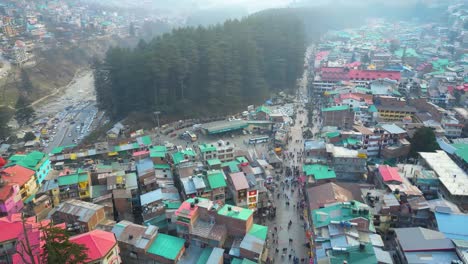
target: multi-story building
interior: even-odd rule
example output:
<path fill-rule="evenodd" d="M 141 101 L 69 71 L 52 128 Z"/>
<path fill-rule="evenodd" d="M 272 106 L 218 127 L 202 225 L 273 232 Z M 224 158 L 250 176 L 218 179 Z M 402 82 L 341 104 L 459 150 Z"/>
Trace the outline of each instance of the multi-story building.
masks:
<path fill-rule="evenodd" d="M 112 231 L 116 237 L 121 251 L 120 254 L 124 263 L 140 263 L 149 262 L 152 260 L 147 256 L 147 252 L 151 245 L 155 240 L 158 233 L 158 228 L 152 225 L 146 226 L 138 225 L 128 221 L 119 221 L 113 228 Z"/>
<path fill-rule="evenodd" d="M 101 230 L 93 230 L 88 232 L 74 236 L 70 237 L 70 242 L 82 245 L 86 248 L 85 252 L 88 257 L 85 263 L 94 264 L 118 264 L 122 263 L 119 253 L 120 253 L 119 247 L 114 233 Z"/>
<path fill-rule="evenodd" d="M 7 166 L 18 165 L 35 171 L 36 182 L 40 185 L 49 173 L 51 168 L 50 161 L 48 155 L 38 151 L 33 151 L 27 154 L 16 154 L 10 157 Z"/>
<path fill-rule="evenodd" d="M 395 236 L 394 240 L 396 247 L 396 252 L 400 263 L 408 264 L 409 263 L 460 263 L 455 261 L 460 261 L 460 260 L 456 253 L 454 244 L 450 239 L 446 238 L 444 234 L 440 232 L 420 227 L 412 227 L 408 228 L 394 228 Z"/>
<path fill-rule="evenodd" d="M 14 165 L 4 169 L 2 172 L 2 180 L 11 184 L 17 184 L 21 190 L 19 190 L 21 197 L 22 201 L 26 203 L 30 201 L 34 198 L 34 194 L 38 191 L 38 186 L 37 181 L 35 175 L 35 171 L 18 165 Z"/>
<path fill-rule="evenodd" d="M 20 190 L 20 186 L 17 184 L 5 183 L 0 177 L 0 217 L 1 217 L 21 212 L 24 206 L 23 202 L 21 198 Z"/>
<path fill-rule="evenodd" d="M 441 183 L 439 190 L 445 198 L 450 200 L 462 208 L 468 209 L 468 185 L 466 184 L 468 181 L 468 174 L 462 169 L 450 158 L 446 152 L 439 150 L 435 152 L 419 152 L 420 159 L 419 159 L 418 163 L 434 171 Z"/>
<path fill-rule="evenodd" d="M 228 180 L 230 184 L 230 190 L 232 194 L 234 202 L 237 206 L 244 207 L 248 206 L 247 205 L 247 193 L 249 189 L 249 184 L 243 172 L 239 172 L 235 173 L 230 173 L 228 179 Z"/>
<path fill-rule="evenodd" d="M 363 174 L 367 172 L 366 166 L 367 162 L 367 156 L 364 151 L 353 150 L 342 147 L 338 147 L 331 144 L 326 144 L 327 156 L 327 162 L 329 166 L 333 168 L 336 174 L 337 179 L 358 180 L 362 178 Z"/>
<path fill-rule="evenodd" d="M 72 228 L 76 231 L 81 233 L 90 231 L 96 229 L 98 225 L 102 223 L 106 220 L 106 216 L 104 206 L 99 205 L 83 201 L 77 200 L 69 200 L 62 203 L 58 206 L 54 208 L 51 214 L 54 223 L 66 223 L 68 227 Z"/>
<path fill-rule="evenodd" d="M 462 123 L 453 116 L 447 114 L 443 116 L 441 121 L 441 125 L 445 132 L 445 136 L 448 138 L 459 138 L 462 134 L 464 124 Z"/>
<path fill-rule="evenodd" d="M 24 233 L 23 224 L 23 219 L 20 213 L 16 213 L 5 217 L 0 218 L 0 230 L 3 230 L 0 233 L 0 263 L 15 263 L 13 260 L 13 256 L 17 251 L 16 249 L 19 236 Z M 49 221 L 44 221 L 38 224 L 36 217 L 30 217 L 24 219 L 24 224 L 29 230 L 33 227 L 38 227 L 42 224 L 43 225 L 47 225 Z"/>
<path fill-rule="evenodd" d="M 86 171 L 79 169 L 75 171 L 71 171 L 70 169 L 65 169 L 67 170 L 61 172 L 57 180 L 60 192 L 60 200 L 63 201 L 70 199 L 74 199 L 87 200 L 90 198 L 90 173 Z"/>
<path fill-rule="evenodd" d="M 354 113 L 351 108 L 347 105 L 343 105 L 341 106 L 337 106 L 326 108 L 321 108 L 323 121 L 323 126 L 334 126 L 346 129 L 350 129 L 354 124 Z"/>

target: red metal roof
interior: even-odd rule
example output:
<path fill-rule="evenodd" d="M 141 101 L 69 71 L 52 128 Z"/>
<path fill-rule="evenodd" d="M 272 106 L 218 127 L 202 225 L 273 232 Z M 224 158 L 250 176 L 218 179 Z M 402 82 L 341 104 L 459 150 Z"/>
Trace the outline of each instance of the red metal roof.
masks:
<path fill-rule="evenodd" d="M 322 67 L 320 71 L 321 71 L 321 79 L 324 81 L 331 81 L 335 82 L 336 81 L 340 81 L 349 80 L 347 69 L 343 67 Z"/>
<path fill-rule="evenodd" d="M 380 70 L 382 71 L 372 70 L 363 70 L 351 69 L 344 67 L 322 67 L 320 70 L 322 80 L 327 81 L 339 81 L 358 80 L 362 80 L 367 81 L 387 78 L 388 79 L 400 81 L 401 77 L 401 73 L 398 71 L 386 71 Z"/>
<path fill-rule="evenodd" d="M 396 167 L 391 167 L 387 165 L 380 165 L 378 169 L 381 176 L 382 177 L 384 182 L 395 181 L 402 183 L 403 181 Z"/>
<path fill-rule="evenodd" d="M 15 184 L 8 183 L 1 187 L 0 188 L 0 201 L 4 201 L 8 199 L 13 193 L 14 191 L 13 187 Z"/>
<path fill-rule="evenodd" d="M 348 78 L 352 80 L 372 80 L 383 79 L 387 78 L 388 79 L 400 81 L 401 77 L 401 73 L 398 71 L 387 71 L 365 70 L 358 70 L 350 69 L 348 73 Z"/>
<path fill-rule="evenodd" d="M 96 261 L 106 256 L 114 246 L 116 246 L 117 240 L 116 242 L 115 236 L 112 232 L 108 232 L 101 230 L 94 230 L 89 232 L 75 236 L 71 237 L 69 241 L 79 244 L 84 245 L 87 249 L 88 262 Z"/>
<path fill-rule="evenodd" d="M 235 189 L 237 191 L 250 188 L 249 187 L 249 185 L 244 173 L 243 172 L 240 172 L 236 173 L 231 173 L 230 176 Z"/>
<path fill-rule="evenodd" d="M 23 185 L 31 179 L 35 173 L 34 171 L 23 167 L 18 165 L 14 165 L 3 170 L 4 174 L 4 176 L 2 176 L 2 179 L 9 183 L 16 183 L 21 186 Z"/>

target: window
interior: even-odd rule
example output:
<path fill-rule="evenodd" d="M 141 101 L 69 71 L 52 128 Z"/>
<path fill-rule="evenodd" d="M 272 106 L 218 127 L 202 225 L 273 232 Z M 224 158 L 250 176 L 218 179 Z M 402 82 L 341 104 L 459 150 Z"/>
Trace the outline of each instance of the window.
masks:
<path fill-rule="evenodd" d="M 106 260 L 109 260 L 114 254 L 113 255 L 114 251 L 113 249 L 107 257 L 106 255 Z"/>

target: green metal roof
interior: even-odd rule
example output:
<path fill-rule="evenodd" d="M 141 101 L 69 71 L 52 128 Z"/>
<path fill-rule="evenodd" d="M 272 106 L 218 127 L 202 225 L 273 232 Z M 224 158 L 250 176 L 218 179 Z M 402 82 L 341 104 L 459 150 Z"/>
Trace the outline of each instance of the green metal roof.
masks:
<path fill-rule="evenodd" d="M 185 240 L 181 238 L 164 234 L 162 233 L 158 233 L 157 237 L 147 250 L 148 253 L 160 256 L 170 260 L 175 260 L 178 255 L 183 248 L 185 243 Z"/>
<path fill-rule="evenodd" d="M 341 264 L 346 261 L 348 263 L 359 264 L 378 263 L 375 253 L 374 249 L 371 243 L 367 243 L 362 251 L 359 246 L 351 246 L 347 247 L 345 251 L 338 251 L 330 250 L 330 264 Z"/>
<path fill-rule="evenodd" d="M 245 157 L 241 156 L 242 157 L 237 157 L 236 160 L 240 163 L 248 163 L 248 161 Z"/>
<path fill-rule="evenodd" d="M 167 147 L 159 145 L 158 146 L 154 146 L 150 147 L 150 150 L 153 150 L 159 152 L 167 152 Z"/>
<path fill-rule="evenodd" d="M 50 152 L 53 154 L 58 154 L 62 153 L 64 149 L 76 147 L 76 145 L 69 145 L 65 146 L 60 146 L 55 148 Z"/>
<path fill-rule="evenodd" d="M 466 162 L 468 162 L 468 144 L 466 143 L 459 143 L 457 144 L 452 144 L 452 146 L 456 148 L 455 153 L 454 151 L 455 155 L 456 155 L 462 159 Z"/>
<path fill-rule="evenodd" d="M 317 228 L 323 227 L 329 225 L 331 221 L 348 221 L 359 217 L 367 219 L 369 222 L 369 230 L 375 233 L 375 229 L 373 225 L 371 212 L 369 211 L 365 214 L 361 212 L 354 214 L 352 213 L 352 209 L 358 209 L 368 205 L 355 201 L 353 206 L 351 202 L 334 204 L 323 208 L 312 210 L 312 219 L 314 227 Z"/>
<path fill-rule="evenodd" d="M 321 110 L 322 112 L 337 111 L 342 111 L 350 109 L 348 105 L 342 105 L 340 106 L 335 106 L 327 108 L 322 108 Z"/>
<path fill-rule="evenodd" d="M 207 161 L 208 165 L 211 166 L 221 165 L 221 161 L 218 159 L 210 159 L 208 160 Z"/>
<path fill-rule="evenodd" d="M 222 188 L 220 187 L 225 187 L 227 186 L 223 172 L 219 170 L 214 170 L 216 171 L 209 171 L 207 177 L 211 189 Z"/>
<path fill-rule="evenodd" d="M 145 146 L 148 146 L 152 144 L 152 141 L 150 136 L 147 135 L 140 138 L 140 139 Z"/>
<path fill-rule="evenodd" d="M 303 168 L 303 172 L 304 172 L 306 176 L 311 176 L 312 174 L 315 179 L 315 180 L 332 179 L 336 178 L 336 174 L 335 173 L 332 169 L 325 165 L 317 164 L 312 164 L 310 165 L 304 165 Z"/>
<path fill-rule="evenodd" d="M 218 212 L 219 215 L 221 215 L 245 221 L 249 219 L 249 217 L 253 214 L 252 210 L 246 208 L 236 207 L 229 205 L 224 205 Z M 228 209 L 230 206 L 232 209 L 230 212 Z"/>
<path fill-rule="evenodd" d="M 235 160 L 231 161 L 222 163 L 222 167 L 229 167 L 230 172 L 234 173 L 236 172 L 240 172 L 239 168 L 238 167 L 239 163 L 240 164 L 237 160 Z"/>
<path fill-rule="evenodd" d="M 333 138 L 338 137 L 340 136 L 340 132 L 338 131 L 333 131 L 335 132 L 330 132 L 326 133 L 326 136 L 329 138 Z"/>
<path fill-rule="evenodd" d="M 166 209 L 178 209 L 181 205 L 182 203 L 179 201 L 176 202 L 167 200 L 162 202 L 164 203 Z"/>
<path fill-rule="evenodd" d="M 263 105 L 259 106 L 256 110 L 256 113 L 263 112 L 267 114 L 270 114 L 271 112 L 269 108 Z"/>
<path fill-rule="evenodd" d="M 195 152 L 191 149 L 185 149 L 185 150 L 177 152 L 173 154 L 172 155 L 173 160 L 176 165 L 180 163 L 184 160 L 185 160 L 185 156 L 192 156 L 192 157 L 196 156 Z"/>
<path fill-rule="evenodd" d="M 15 165 L 18 165 L 32 170 L 36 170 L 38 168 L 36 168 L 40 163 L 46 155 L 43 153 L 38 151 L 34 151 L 24 155 L 18 154 L 14 155 L 9 158 L 9 163 L 5 166 L 7 167 Z"/>
<path fill-rule="evenodd" d="M 88 174 L 86 173 L 75 173 L 77 174 L 66 175 L 58 177 L 58 185 L 61 186 L 68 185 L 77 184 L 80 182 L 87 182 L 88 180 Z"/>
<path fill-rule="evenodd" d="M 167 152 L 167 148 L 164 146 L 152 146 L 154 147 L 150 147 L 150 157 L 154 157 L 163 158 L 166 156 Z"/>
<path fill-rule="evenodd" d="M 373 113 L 378 112 L 378 111 L 375 105 L 371 105 L 370 107 L 369 105 L 368 111 Z"/>
<path fill-rule="evenodd" d="M 154 164 L 154 169 L 170 169 L 170 165 L 168 164 Z"/>
<path fill-rule="evenodd" d="M 248 259 L 244 259 L 234 258 L 231 260 L 231 264 L 256 264 L 256 262 L 254 262 Z"/>
<path fill-rule="evenodd" d="M 201 255 L 200 255 L 196 264 L 206 264 L 213 250 L 213 248 L 209 247 L 203 250 Z"/>
<path fill-rule="evenodd" d="M 248 234 L 250 234 L 262 240 L 266 240 L 268 232 L 268 228 L 269 227 L 255 224 L 253 224 L 251 228 L 248 232 Z"/>
<path fill-rule="evenodd" d="M 199 145 L 200 152 L 203 153 L 210 151 L 216 151 L 217 149 L 215 145 L 211 144 L 205 144 L 207 143 Z"/>
<path fill-rule="evenodd" d="M 166 152 L 164 151 L 159 151 L 152 149 L 150 149 L 150 157 L 153 158 L 164 158 L 166 156 Z"/>

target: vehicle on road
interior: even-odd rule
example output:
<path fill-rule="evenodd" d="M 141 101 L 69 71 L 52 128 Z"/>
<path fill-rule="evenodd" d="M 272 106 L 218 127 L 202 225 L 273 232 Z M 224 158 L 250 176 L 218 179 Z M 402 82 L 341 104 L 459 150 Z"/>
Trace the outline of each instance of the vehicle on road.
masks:
<path fill-rule="evenodd" d="M 262 137 L 253 138 L 249 139 L 249 144 L 253 144 L 260 143 L 268 142 L 270 139 L 270 137 L 266 136 Z"/>
<path fill-rule="evenodd" d="M 197 139 L 198 139 L 196 134 L 190 131 L 186 131 L 187 134 L 190 140 L 193 142 L 197 141 Z"/>

